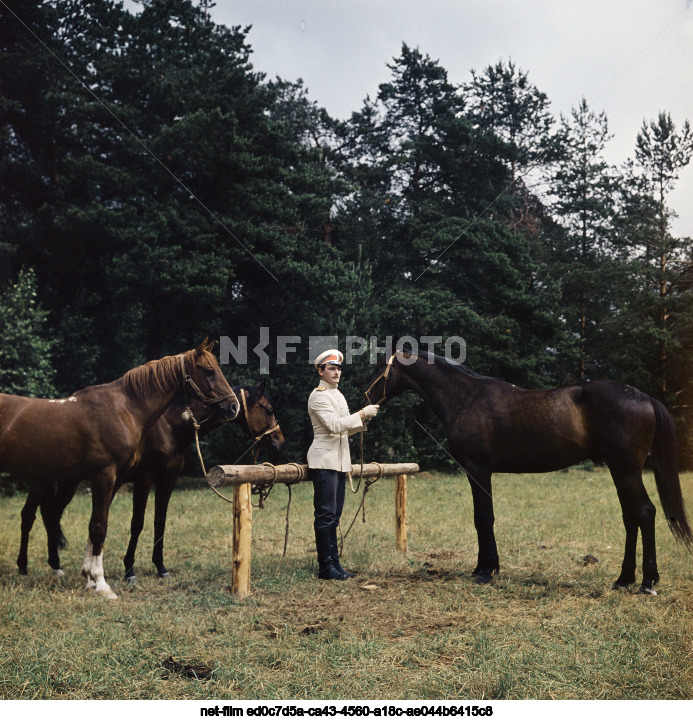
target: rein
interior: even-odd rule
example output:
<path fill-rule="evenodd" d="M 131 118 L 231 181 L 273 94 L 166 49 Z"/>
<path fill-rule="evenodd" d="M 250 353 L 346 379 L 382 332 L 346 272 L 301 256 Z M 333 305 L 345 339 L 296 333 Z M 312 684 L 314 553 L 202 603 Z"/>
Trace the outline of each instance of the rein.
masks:
<path fill-rule="evenodd" d="M 194 381 L 192 377 L 185 372 L 185 363 L 184 354 L 179 354 L 180 363 L 182 375 L 182 392 L 186 408 L 182 415 L 185 420 L 191 420 L 194 428 L 195 440 L 197 452 L 203 474 L 206 479 L 207 474 L 199 442 L 199 432 L 201 425 L 195 417 L 188 402 L 187 385 L 189 385 L 199 401 L 206 405 L 214 405 L 228 399 L 233 397 L 237 399 L 233 390 L 228 394 L 213 399 L 207 398 Z M 215 494 L 230 503 L 233 503 L 214 487 L 210 485 Z"/>
<path fill-rule="evenodd" d="M 264 503 L 276 483 L 277 475 L 276 466 L 268 462 L 261 464 L 271 467 L 273 471 L 273 478 L 268 484 L 260 485 L 251 488 L 251 494 L 258 495 L 258 508 L 264 508 Z M 274 423 L 263 432 L 252 438 L 253 458 L 256 464 L 259 453 L 259 441 L 265 436 L 277 431 L 281 427 L 276 419 Z M 195 438 L 198 455 L 204 476 L 207 476 L 200 448 L 198 432 L 200 427 L 189 408 L 183 414 L 186 419 L 192 419 L 195 432 Z M 285 557 L 288 545 L 290 521 L 289 517 L 291 502 L 291 484 L 286 483 L 289 495 L 286 512 L 286 522 L 283 553 L 281 557 Z M 241 387 L 239 391 L 244 412 L 244 417 L 250 434 L 251 430 L 246 394 L 251 394 Z M 210 482 L 209 486 L 216 495 L 228 503 L 233 505 L 234 501 L 221 493 Z M 305 473 L 299 463 L 289 463 L 298 470 L 298 482 L 303 480 Z M 199 392 L 193 382 L 191 386 Z"/>
<path fill-rule="evenodd" d="M 386 386 L 393 362 L 399 350 L 394 352 L 387 361 L 384 370 L 369 386 L 364 395 L 369 404 L 380 405 L 386 398 Z M 359 481 L 356 488 L 354 488 L 352 474 L 348 473 L 352 493 L 359 493 L 363 476 L 364 457 L 363 454 L 363 428 L 360 433 L 360 466 Z M 382 396 L 378 401 L 373 402 L 370 397 L 370 393 L 373 388 L 381 379 L 384 379 Z M 374 481 L 367 480 L 364 489 L 362 501 L 356 514 L 363 508 L 363 521 L 365 524 L 365 496 L 370 486 Z M 342 537 L 342 544 L 343 544 L 349 531 Z M 350 531 L 353 525 L 353 521 L 349 528 Z M 381 478 L 379 474 L 375 480 Z M 364 428 L 366 423 L 364 418 Z"/>
<path fill-rule="evenodd" d="M 362 512 L 362 522 L 366 524 L 365 507 L 366 495 L 372 485 L 381 478 L 383 471 L 381 464 L 374 462 L 378 469 L 378 473 L 377 477 L 364 479 L 364 487 L 361 501 L 351 522 L 346 532 L 347 533 L 342 533 L 340 522 L 339 528 L 341 537 L 340 547 L 339 551 L 341 552 L 347 537 L 353 526 L 360 512 Z M 363 471 L 363 457 L 362 455 L 361 464 L 361 475 Z M 361 478 L 359 481 L 359 488 L 361 483 Z M 353 492 L 358 492 L 358 487 L 357 490 Z"/>
<path fill-rule="evenodd" d="M 386 384 L 395 358 L 400 351 L 395 351 L 387 361 L 383 371 L 369 386 L 364 395 L 369 404 L 380 405 L 386 398 Z M 366 495 L 372 484 L 379 480 L 382 474 L 382 468 L 379 466 L 380 471 L 377 477 L 373 479 L 366 479 L 361 502 L 351 523 L 346 533 L 342 535 L 341 540 L 340 551 L 358 515 L 362 510 L 362 522 L 366 523 L 365 512 L 365 505 Z M 358 493 L 360 489 L 363 478 L 363 468 L 364 464 L 363 447 L 363 430 L 360 431 L 360 466 L 359 481 L 355 490 L 353 485 L 352 474 L 348 473 L 352 493 Z M 374 386 L 382 379 L 384 379 L 382 397 L 377 401 L 373 402 L 370 397 L 370 393 Z M 340 525 L 340 534 L 341 532 L 341 523 Z"/>

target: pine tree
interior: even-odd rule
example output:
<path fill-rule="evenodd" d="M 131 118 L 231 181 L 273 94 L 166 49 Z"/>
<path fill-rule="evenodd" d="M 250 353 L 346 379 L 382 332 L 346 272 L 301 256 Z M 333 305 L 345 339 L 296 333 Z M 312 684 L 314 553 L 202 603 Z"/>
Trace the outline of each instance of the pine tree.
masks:
<path fill-rule="evenodd" d="M 688 165 L 693 154 L 693 133 L 688 122 L 684 122 L 682 130 L 678 133 L 669 113 L 660 113 L 656 120 L 644 121 L 636 139 L 635 164 L 632 168 L 633 184 L 641 201 L 641 207 L 646 211 L 640 229 L 640 254 L 643 269 L 652 287 L 655 297 L 658 333 L 658 393 L 663 397 L 672 390 L 669 381 L 670 354 L 675 337 L 674 326 L 677 320 L 677 282 L 681 269 L 680 263 L 687 261 L 691 248 L 689 239 L 675 238 L 671 233 L 671 220 L 674 214 L 667 204 L 667 195 L 672 189 L 682 168 Z"/>
<path fill-rule="evenodd" d="M 472 81 L 467 86 L 470 103 L 470 118 L 483 129 L 490 129 L 501 142 L 498 152 L 510 168 L 511 184 L 515 184 L 519 175 L 544 157 L 550 145 L 549 133 L 553 124 L 547 96 L 530 83 L 527 72 L 521 70 L 511 61 L 500 61 L 494 65 L 490 65 L 481 73 L 472 70 Z"/>
<path fill-rule="evenodd" d="M 560 280 L 562 288 L 562 303 L 569 344 L 563 346 L 562 353 L 569 365 L 576 364 L 570 375 L 580 382 L 598 376 L 608 375 L 603 364 L 605 347 L 601 337 L 604 323 L 613 315 L 612 296 L 613 281 L 622 269 L 616 258 L 614 245 L 613 218 L 617 178 L 613 169 L 608 166 L 602 154 L 610 137 L 605 113 L 595 114 L 583 99 L 578 107 L 572 109 L 569 117 L 562 116 L 555 143 L 555 159 L 547 178 L 552 199 L 551 210 L 559 225 L 551 273 Z"/>

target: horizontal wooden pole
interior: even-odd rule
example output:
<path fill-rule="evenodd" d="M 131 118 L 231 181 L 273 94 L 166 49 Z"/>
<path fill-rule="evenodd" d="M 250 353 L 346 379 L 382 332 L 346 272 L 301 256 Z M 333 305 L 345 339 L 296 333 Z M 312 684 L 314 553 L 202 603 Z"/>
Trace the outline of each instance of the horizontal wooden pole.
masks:
<path fill-rule="evenodd" d="M 212 467 L 209 471 L 207 479 L 211 486 L 216 487 L 232 486 L 244 483 L 249 483 L 255 485 L 262 485 L 275 481 L 279 483 L 295 483 L 309 480 L 307 466 L 298 464 L 285 464 L 276 466 L 260 465 L 221 465 Z M 415 463 L 363 463 L 363 478 L 369 478 L 407 474 L 413 474 L 419 472 L 419 466 Z M 361 464 L 356 464 L 351 467 L 354 479 L 359 478 L 361 471 Z"/>

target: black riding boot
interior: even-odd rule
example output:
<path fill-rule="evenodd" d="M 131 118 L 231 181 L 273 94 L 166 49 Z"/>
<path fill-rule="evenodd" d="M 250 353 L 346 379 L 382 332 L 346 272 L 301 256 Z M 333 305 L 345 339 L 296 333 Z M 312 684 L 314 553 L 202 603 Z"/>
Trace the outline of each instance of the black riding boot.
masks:
<path fill-rule="evenodd" d="M 348 577 L 346 573 L 337 569 L 333 564 L 330 540 L 330 528 L 315 530 L 316 545 L 319 569 L 318 574 L 318 578 L 326 580 L 346 580 Z"/>
<path fill-rule="evenodd" d="M 345 570 L 341 565 L 339 561 L 339 550 L 337 536 L 337 527 L 330 527 L 330 538 L 331 558 L 334 568 L 339 572 L 345 574 L 347 578 L 352 578 L 356 576 L 356 574 Z"/>

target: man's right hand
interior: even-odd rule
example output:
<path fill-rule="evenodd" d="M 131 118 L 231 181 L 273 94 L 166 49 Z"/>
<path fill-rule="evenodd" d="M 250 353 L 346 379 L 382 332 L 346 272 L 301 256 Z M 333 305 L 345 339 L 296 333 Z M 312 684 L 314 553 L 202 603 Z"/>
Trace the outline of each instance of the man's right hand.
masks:
<path fill-rule="evenodd" d="M 379 405 L 366 405 L 362 410 L 365 418 L 368 419 L 374 418 L 377 414 L 379 410 Z"/>

